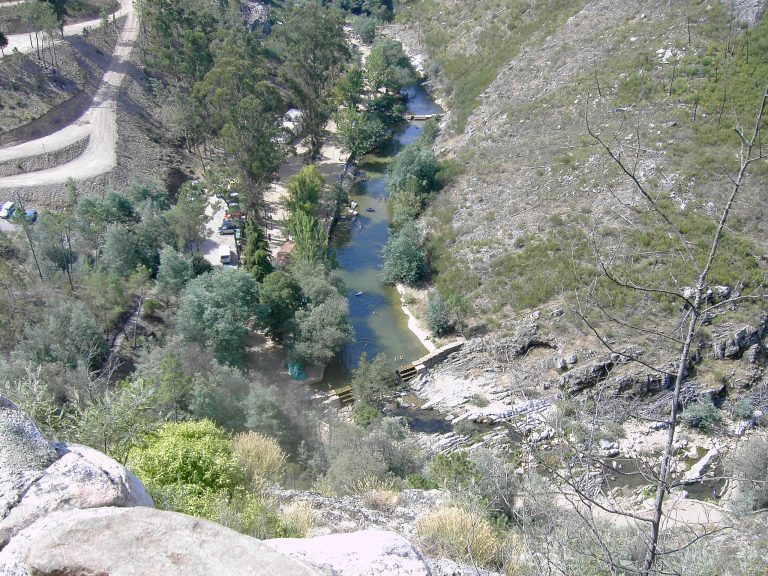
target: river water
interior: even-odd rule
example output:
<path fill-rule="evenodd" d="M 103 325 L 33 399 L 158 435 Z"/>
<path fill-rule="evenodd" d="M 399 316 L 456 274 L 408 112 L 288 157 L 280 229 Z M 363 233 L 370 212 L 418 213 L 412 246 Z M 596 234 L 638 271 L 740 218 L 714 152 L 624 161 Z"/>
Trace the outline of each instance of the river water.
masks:
<path fill-rule="evenodd" d="M 359 357 L 363 352 L 372 358 L 381 352 L 389 358 L 394 368 L 424 355 L 427 351 L 407 326 L 407 318 L 401 309 L 399 295 L 394 287 L 384 284 L 381 278 L 382 250 L 389 237 L 389 212 L 386 200 L 386 171 L 389 161 L 403 147 L 415 141 L 421 133 L 423 122 L 409 122 L 396 128 L 391 144 L 364 157 L 358 167 L 366 174 L 367 180 L 354 186 L 349 199 L 358 203 L 359 215 L 355 221 L 343 220 L 336 224 L 329 247 L 339 265 L 335 273 L 345 282 L 350 308 L 350 319 L 355 331 L 355 341 L 345 347 L 326 368 L 323 383 L 332 388 L 348 383 L 351 370 L 357 366 Z M 420 83 L 402 90 L 408 97 L 407 114 L 420 115 L 442 112 Z"/>

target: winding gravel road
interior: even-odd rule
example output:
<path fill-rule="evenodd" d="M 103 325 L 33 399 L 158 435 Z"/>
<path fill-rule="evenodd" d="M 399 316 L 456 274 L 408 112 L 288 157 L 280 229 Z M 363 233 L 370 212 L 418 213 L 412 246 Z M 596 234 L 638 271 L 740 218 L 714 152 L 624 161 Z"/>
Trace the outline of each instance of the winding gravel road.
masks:
<path fill-rule="evenodd" d="M 116 97 L 125 75 L 131 52 L 139 31 L 139 18 L 133 7 L 133 0 L 121 0 L 121 8 L 115 15 L 127 17 L 113 54 L 111 63 L 100 84 L 89 109 L 72 124 L 48 136 L 21 144 L 0 149 L 0 163 L 41 155 L 62 149 L 88 138 L 88 144 L 80 156 L 68 162 L 49 169 L 10 176 L 0 178 L 0 188 L 28 187 L 64 183 L 70 176 L 79 180 L 86 179 L 111 171 L 117 164 L 116 148 L 117 136 L 116 113 Z M 84 28 L 98 26 L 99 19 L 65 27 L 64 36 L 81 34 Z M 30 52 L 27 34 L 9 36 L 9 48 L 15 45 L 23 52 Z"/>

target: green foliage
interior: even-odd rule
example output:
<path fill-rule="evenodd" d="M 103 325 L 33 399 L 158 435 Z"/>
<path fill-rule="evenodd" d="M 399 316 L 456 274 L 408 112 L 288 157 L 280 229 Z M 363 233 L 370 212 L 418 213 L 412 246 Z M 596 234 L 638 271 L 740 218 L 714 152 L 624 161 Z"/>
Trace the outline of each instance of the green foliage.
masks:
<path fill-rule="evenodd" d="M 402 149 L 397 155 L 390 166 L 387 178 L 387 191 L 392 195 L 407 187 L 410 182 L 416 182 L 419 193 L 423 194 L 433 191 L 436 187 L 437 162 L 432 149 L 414 145 L 409 145 Z"/>
<path fill-rule="evenodd" d="M 49 310 L 45 323 L 38 324 L 32 323 L 28 324 L 20 348 L 21 353 L 35 364 L 57 362 L 74 368 L 79 365 L 92 367 L 99 365 L 104 358 L 108 349 L 97 321 L 81 302 L 65 300 Z"/>
<path fill-rule="evenodd" d="M 302 112 L 302 126 L 306 130 L 309 140 L 310 156 L 315 157 L 320 151 L 325 125 L 331 113 L 330 98 L 332 89 L 350 55 L 343 32 L 344 19 L 336 9 L 322 4 L 316 0 L 310 0 L 293 6 L 286 13 L 284 24 L 276 28 L 274 34 L 283 63 L 280 74 L 291 92 L 291 100 Z"/>
<path fill-rule="evenodd" d="M 196 253 L 192 255 L 191 262 L 193 278 L 209 272 L 213 271 L 213 267 L 200 253 Z"/>
<path fill-rule="evenodd" d="M 414 224 L 410 223 L 404 226 L 398 232 L 391 236 L 383 250 L 383 276 L 386 283 L 395 283 L 402 282 L 413 286 L 423 279 L 426 272 L 425 256 L 420 247 L 420 240 Z"/>
<path fill-rule="evenodd" d="M 224 42 L 212 68 L 208 71 L 203 79 L 194 86 L 193 97 L 204 119 L 210 122 L 206 128 L 209 134 L 219 137 L 226 147 L 227 156 L 235 160 L 236 167 L 249 181 L 259 187 L 269 182 L 282 157 L 282 149 L 274 143 L 281 130 L 280 123 L 283 111 L 283 102 L 278 91 L 268 80 L 266 74 L 260 67 L 260 58 L 248 37 L 233 33 Z M 256 198 L 247 197 L 251 214 L 255 214 Z"/>
<path fill-rule="evenodd" d="M 356 404 L 353 413 L 354 420 L 357 425 L 363 428 L 367 428 L 381 415 L 378 408 L 369 404 Z"/>
<path fill-rule="evenodd" d="M 478 471 L 475 465 L 470 461 L 469 456 L 466 452 L 455 452 L 448 455 L 438 454 L 430 464 L 429 471 L 429 479 L 433 482 L 441 486 L 448 486 L 467 485 L 477 479 L 478 475 Z"/>
<path fill-rule="evenodd" d="M 159 424 L 156 404 L 158 399 L 156 387 L 140 378 L 134 378 L 117 383 L 113 389 L 106 388 L 102 394 L 91 397 L 83 397 L 80 404 L 71 406 L 69 423 L 72 428 L 66 432 L 66 436 L 72 441 L 88 445 L 104 452 L 119 462 L 125 463 L 140 444 L 150 437 Z"/>
<path fill-rule="evenodd" d="M 291 253 L 291 259 L 306 263 L 319 263 L 324 261 L 326 257 L 328 239 L 324 229 L 314 215 L 303 211 L 298 211 L 291 216 L 288 222 L 288 227 L 295 245 Z"/>
<path fill-rule="evenodd" d="M 258 282 L 262 282 L 266 276 L 270 274 L 274 269 L 271 261 L 271 252 L 266 237 L 260 226 L 257 226 L 250 218 L 246 224 L 246 243 L 242 250 L 241 263 L 243 268 L 247 271 L 251 273 Z"/>
<path fill-rule="evenodd" d="M 340 109 L 336 115 L 336 122 L 342 150 L 349 154 L 348 162 L 355 162 L 368 152 L 376 148 L 386 140 L 389 135 L 386 127 L 379 117 L 371 112 L 359 111 L 352 109 Z"/>
<path fill-rule="evenodd" d="M 291 353 L 294 358 L 307 364 L 326 365 L 340 349 L 353 339 L 353 331 L 348 319 L 348 303 L 345 296 L 337 292 L 324 300 L 311 302 L 307 308 L 298 310 L 295 314 L 295 330 L 291 342 Z"/>
<path fill-rule="evenodd" d="M 358 366 L 352 373 L 351 385 L 354 398 L 356 402 L 355 409 L 356 413 L 364 410 L 368 407 L 377 405 L 385 399 L 398 382 L 395 372 L 384 353 L 379 353 L 369 362 L 366 353 L 360 355 Z"/>
<path fill-rule="evenodd" d="M 328 467 L 318 486 L 325 492 L 339 496 L 367 491 L 373 485 L 399 481 L 416 472 L 422 467 L 423 459 L 412 438 L 408 429 L 403 427 L 396 418 L 383 418 L 375 422 L 365 431 L 357 427 L 341 424 L 335 427 L 328 444 L 325 448 Z"/>
<path fill-rule="evenodd" d="M 206 372 L 196 372 L 191 379 L 189 391 L 189 403 L 188 410 L 194 419 L 209 419 L 225 429 L 233 431 L 242 431 L 245 427 L 246 417 L 244 403 L 249 391 L 249 383 L 241 371 L 233 367 L 214 362 Z"/>
<path fill-rule="evenodd" d="M 304 167 L 290 179 L 287 187 L 289 193 L 286 205 L 292 216 L 301 211 L 313 216 L 317 207 L 324 183 L 324 179 L 316 165 L 310 165 Z"/>
<path fill-rule="evenodd" d="M 768 476 L 768 439 L 765 434 L 759 433 L 749 437 L 735 451 L 731 464 L 732 481 L 736 486 L 734 499 L 738 506 L 740 512 L 747 512 L 764 509 L 768 504 L 768 485 L 765 481 Z"/>
<path fill-rule="evenodd" d="M 275 340 L 282 341 L 290 334 L 294 315 L 301 305 L 302 301 L 301 287 L 292 277 L 283 272 L 278 271 L 271 273 L 265 277 L 260 289 L 260 302 L 267 307 L 269 311 L 266 323 L 268 335 Z"/>
<path fill-rule="evenodd" d="M 183 252 L 193 244 L 196 244 L 199 251 L 199 242 L 207 236 L 206 222 L 208 218 L 205 212 L 208 201 L 207 195 L 199 184 L 185 182 L 181 187 L 178 193 L 177 202 L 166 215 L 169 227 L 177 239 L 177 246 Z"/>
<path fill-rule="evenodd" d="M 449 307 L 439 292 L 434 292 L 429 295 L 426 307 L 425 316 L 428 328 L 436 336 L 442 336 L 452 331 L 454 327 Z"/>
<path fill-rule="evenodd" d="M 394 93 L 415 81 L 415 73 L 412 67 L 410 60 L 403 50 L 400 41 L 382 36 L 377 38 L 365 62 L 365 70 L 368 83 L 374 93 L 382 89 Z"/>
<path fill-rule="evenodd" d="M 265 315 L 265 310 L 259 303 L 259 287 L 253 276 L 242 270 L 218 270 L 190 280 L 181 295 L 176 320 L 177 332 L 188 342 L 196 342 L 211 349 L 218 361 L 230 364 L 239 364 L 245 351 L 245 340 L 249 330 L 261 326 Z"/>
<path fill-rule="evenodd" d="M 156 313 L 160 310 L 162 306 L 160 302 L 156 300 L 152 299 L 147 299 L 144 303 L 142 311 L 141 316 L 146 319 L 155 318 Z"/>
<path fill-rule="evenodd" d="M 370 44 L 375 40 L 378 26 L 377 25 L 377 21 L 373 18 L 362 16 L 352 19 L 352 26 L 353 30 L 365 44 Z"/>
<path fill-rule="evenodd" d="M 209 420 L 165 424 L 131 453 L 128 463 L 132 471 L 151 489 L 158 487 L 175 486 L 182 487 L 189 495 L 201 495 L 210 490 L 216 492 L 231 492 L 242 482 L 241 472 L 232 451 L 230 435 Z"/>
<path fill-rule="evenodd" d="M 338 101 L 341 106 L 350 110 L 356 110 L 362 99 L 365 89 L 365 79 L 364 74 L 361 68 L 354 66 L 345 74 L 340 77 L 337 82 L 334 89 L 335 94 Z"/>
<path fill-rule="evenodd" d="M 185 285 L 193 276 L 191 263 L 170 246 L 166 246 L 160 253 L 160 266 L 157 275 L 157 289 L 159 294 L 163 297 L 167 299 L 178 297 Z"/>
<path fill-rule="evenodd" d="M 686 407 L 681 416 L 683 423 L 692 428 L 695 428 L 707 432 L 717 423 L 722 419 L 720 413 L 709 398 L 704 399 L 700 399 Z"/>
<path fill-rule="evenodd" d="M 244 403 L 247 428 L 271 438 L 277 439 L 286 451 L 296 450 L 298 442 L 294 432 L 289 425 L 289 418 L 283 409 L 276 389 L 272 387 L 263 387 L 253 383 L 249 387 L 248 395 Z"/>
<path fill-rule="evenodd" d="M 106 227 L 105 237 L 105 241 L 102 253 L 102 263 L 108 271 L 122 278 L 127 278 L 135 269 L 139 262 L 136 244 L 134 236 L 129 230 L 119 225 L 113 224 Z"/>
<path fill-rule="evenodd" d="M 547 301 L 560 292 L 576 289 L 580 284 L 581 277 L 589 274 L 588 242 L 582 231 L 569 228 L 558 228 L 543 237 L 532 237 L 524 241 L 521 250 L 505 253 L 492 262 L 494 294 L 499 306 L 510 305 L 517 310 L 535 307 Z"/>
<path fill-rule="evenodd" d="M 732 411 L 733 417 L 737 419 L 748 419 L 752 417 L 755 411 L 754 405 L 747 399 L 742 398 L 736 401 L 733 406 Z"/>

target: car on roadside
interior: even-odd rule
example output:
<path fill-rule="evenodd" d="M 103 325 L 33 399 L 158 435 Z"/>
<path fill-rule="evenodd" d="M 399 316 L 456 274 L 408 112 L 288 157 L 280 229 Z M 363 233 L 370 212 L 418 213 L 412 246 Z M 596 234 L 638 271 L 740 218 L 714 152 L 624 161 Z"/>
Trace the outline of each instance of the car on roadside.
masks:
<path fill-rule="evenodd" d="M 234 234 L 237 227 L 232 220 L 224 220 L 221 225 L 218 229 L 219 234 L 226 235 L 230 234 Z"/>
<path fill-rule="evenodd" d="M 0 208 L 0 218 L 9 219 L 13 215 L 15 208 L 15 203 L 11 201 L 6 201 Z"/>

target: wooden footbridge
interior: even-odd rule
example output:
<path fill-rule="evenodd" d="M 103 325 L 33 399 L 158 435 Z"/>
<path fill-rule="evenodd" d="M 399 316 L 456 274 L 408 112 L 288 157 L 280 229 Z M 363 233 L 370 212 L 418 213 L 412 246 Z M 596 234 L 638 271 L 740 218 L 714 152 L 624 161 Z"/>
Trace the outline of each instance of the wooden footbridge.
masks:
<path fill-rule="evenodd" d="M 438 118 L 442 116 L 441 114 L 406 114 L 406 120 L 411 121 L 424 121 L 434 117 Z"/>

